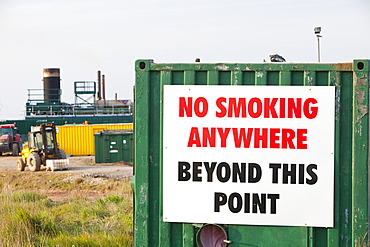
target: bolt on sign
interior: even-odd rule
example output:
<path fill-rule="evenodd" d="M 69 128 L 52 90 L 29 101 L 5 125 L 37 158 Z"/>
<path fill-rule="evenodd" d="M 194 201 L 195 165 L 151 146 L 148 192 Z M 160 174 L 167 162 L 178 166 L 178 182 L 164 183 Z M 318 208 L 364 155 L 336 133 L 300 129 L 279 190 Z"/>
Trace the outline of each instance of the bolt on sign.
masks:
<path fill-rule="evenodd" d="M 334 128 L 335 106 L 335 87 L 327 86 L 202 86 L 164 85 L 163 122 L 163 221 L 169 222 L 210 223 L 252 225 L 333 227 L 334 165 Z"/>

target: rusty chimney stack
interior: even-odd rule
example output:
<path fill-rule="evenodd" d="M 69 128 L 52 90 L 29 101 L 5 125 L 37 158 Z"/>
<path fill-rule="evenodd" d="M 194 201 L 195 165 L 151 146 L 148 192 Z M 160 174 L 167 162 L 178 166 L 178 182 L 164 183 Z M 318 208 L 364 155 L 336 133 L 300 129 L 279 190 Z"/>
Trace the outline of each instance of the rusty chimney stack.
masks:
<path fill-rule="evenodd" d="M 102 75 L 102 99 L 105 100 L 105 75 Z"/>
<path fill-rule="evenodd" d="M 97 71 L 97 80 L 98 86 L 97 84 L 98 88 L 97 95 L 98 100 L 101 100 L 101 71 Z"/>
<path fill-rule="evenodd" d="M 60 104 L 60 98 L 61 94 L 60 85 L 60 69 L 58 68 L 44 68 L 43 71 L 43 75 L 44 95 L 44 102 L 46 103 L 50 103 L 54 102 L 55 103 Z"/>

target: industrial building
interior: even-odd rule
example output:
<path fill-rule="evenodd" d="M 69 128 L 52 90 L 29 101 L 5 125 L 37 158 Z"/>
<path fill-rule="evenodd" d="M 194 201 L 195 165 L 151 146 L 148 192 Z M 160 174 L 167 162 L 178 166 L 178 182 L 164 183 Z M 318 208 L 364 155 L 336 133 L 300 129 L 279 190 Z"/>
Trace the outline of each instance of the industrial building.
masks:
<path fill-rule="evenodd" d="M 77 138 L 85 138 L 85 140 L 90 140 L 90 147 L 84 147 L 83 153 L 75 148 L 71 149 L 67 145 L 75 145 L 76 140 L 72 135 L 67 141 L 66 137 L 60 138 L 60 145 L 67 150 L 74 150 L 71 154 L 76 155 L 94 155 L 94 141 L 92 140 L 95 132 L 102 131 L 108 129 L 132 129 L 133 115 L 133 103 L 131 99 L 118 100 L 116 95 L 115 99 L 106 99 L 105 94 L 105 76 L 98 71 L 96 81 L 77 81 L 73 82 L 75 103 L 67 103 L 62 101 L 62 96 L 60 72 L 60 68 L 45 68 L 43 71 L 43 89 L 28 89 L 27 100 L 25 107 L 25 118 L 20 120 L 10 120 L 0 121 L 0 124 L 15 124 L 23 141 L 27 141 L 27 134 L 31 129 L 32 126 L 38 126 L 44 123 L 54 122 L 62 131 L 73 128 L 74 133 L 79 133 Z M 85 128 L 88 124 L 90 126 L 97 125 L 96 127 Z M 83 135 L 90 135 L 84 137 Z"/>

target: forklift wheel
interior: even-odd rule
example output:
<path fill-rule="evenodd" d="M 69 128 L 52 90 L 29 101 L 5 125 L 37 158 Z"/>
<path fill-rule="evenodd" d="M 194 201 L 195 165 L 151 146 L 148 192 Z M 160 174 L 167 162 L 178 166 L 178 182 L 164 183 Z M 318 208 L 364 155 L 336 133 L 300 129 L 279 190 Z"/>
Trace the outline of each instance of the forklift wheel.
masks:
<path fill-rule="evenodd" d="M 24 171 L 26 166 L 22 159 L 20 158 L 18 159 L 17 159 L 16 163 L 16 167 L 18 171 Z"/>
<path fill-rule="evenodd" d="M 39 154 L 35 152 L 33 152 L 28 156 L 27 160 L 27 164 L 31 172 L 32 171 L 39 171 L 41 166 L 41 160 Z"/>

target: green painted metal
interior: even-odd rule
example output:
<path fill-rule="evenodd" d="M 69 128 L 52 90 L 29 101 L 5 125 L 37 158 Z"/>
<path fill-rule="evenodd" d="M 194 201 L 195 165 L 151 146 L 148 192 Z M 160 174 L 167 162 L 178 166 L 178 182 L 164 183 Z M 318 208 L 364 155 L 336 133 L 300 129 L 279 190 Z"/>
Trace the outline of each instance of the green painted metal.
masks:
<path fill-rule="evenodd" d="M 94 134 L 95 150 L 95 163 L 109 163 L 118 162 L 122 161 L 132 163 L 133 159 L 132 151 L 133 143 L 133 133 L 131 129 L 130 131 L 124 130 L 108 130 L 102 131 Z"/>
<path fill-rule="evenodd" d="M 46 116 L 41 116 L 27 117 L 23 119 L 0 121 L 0 124 L 16 123 L 18 130 L 21 135 L 23 140 L 27 140 L 27 133 L 31 130 L 31 126 L 39 126 L 43 123 L 49 123 L 53 122 L 57 125 L 74 124 L 81 124 L 86 121 L 90 124 L 118 123 L 133 123 L 133 115 L 117 115 L 95 116 L 87 115 L 65 116 L 56 116 L 44 115 Z"/>
<path fill-rule="evenodd" d="M 95 95 L 96 93 L 96 82 L 92 81 L 75 81 L 74 84 L 74 91 L 75 95 L 82 94 L 88 94 Z"/>
<path fill-rule="evenodd" d="M 135 65 L 136 73 L 135 96 L 135 142 L 134 146 L 135 200 L 135 246 L 158 246 L 191 247 L 196 246 L 197 225 L 182 223 L 168 223 L 162 221 L 162 173 L 162 137 L 163 85 L 259 85 L 336 86 L 335 152 L 334 228 L 292 227 L 227 225 L 228 235 L 233 247 L 244 246 L 308 246 L 313 247 L 356 246 L 368 246 L 369 242 L 369 114 L 369 94 L 370 60 L 355 60 L 351 63 L 323 64 L 264 63 L 256 64 L 239 63 L 231 64 L 175 63 L 157 64 L 150 60 L 138 60 Z"/>

